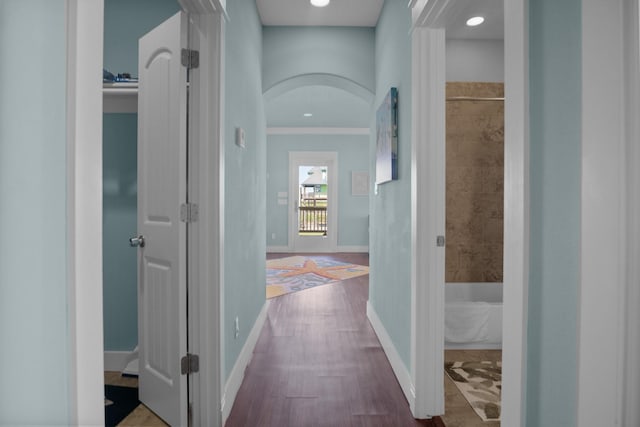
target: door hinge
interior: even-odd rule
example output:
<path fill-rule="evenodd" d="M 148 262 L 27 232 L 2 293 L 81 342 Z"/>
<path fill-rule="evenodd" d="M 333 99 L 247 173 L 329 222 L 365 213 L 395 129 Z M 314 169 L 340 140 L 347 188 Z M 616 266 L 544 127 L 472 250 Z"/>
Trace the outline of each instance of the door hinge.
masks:
<path fill-rule="evenodd" d="M 191 203 L 186 203 L 181 205 L 180 218 L 182 222 L 188 223 L 197 222 L 199 218 L 199 208 L 197 204 Z"/>
<path fill-rule="evenodd" d="M 199 372 L 199 356 L 191 353 L 187 353 L 187 355 L 181 358 L 181 374 L 183 375 L 195 373 Z"/>
<path fill-rule="evenodd" d="M 181 64 L 189 69 L 195 69 L 199 67 L 199 51 L 190 49 L 183 48 L 181 51 Z"/>
<path fill-rule="evenodd" d="M 437 242 L 436 240 L 437 247 L 444 247 L 445 245 L 445 238 L 443 235 L 439 235 L 438 237 L 437 235 Z"/>

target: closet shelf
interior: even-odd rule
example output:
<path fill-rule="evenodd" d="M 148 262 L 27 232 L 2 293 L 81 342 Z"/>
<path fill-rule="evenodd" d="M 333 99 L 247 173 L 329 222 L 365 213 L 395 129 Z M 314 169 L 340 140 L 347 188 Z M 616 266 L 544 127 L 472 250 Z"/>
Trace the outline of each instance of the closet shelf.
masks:
<path fill-rule="evenodd" d="M 138 82 L 117 82 L 115 83 L 103 83 L 103 111 L 106 113 L 135 113 L 137 110 L 137 106 Z"/>

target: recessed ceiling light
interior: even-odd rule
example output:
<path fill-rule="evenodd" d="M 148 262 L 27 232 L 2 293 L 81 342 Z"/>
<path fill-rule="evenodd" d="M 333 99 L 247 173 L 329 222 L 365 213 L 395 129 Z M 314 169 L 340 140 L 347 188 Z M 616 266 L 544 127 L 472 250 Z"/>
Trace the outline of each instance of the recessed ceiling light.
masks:
<path fill-rule="evenodd" d="M 306 117 L 311 117 L 314 115 L 311 113 L 304 113 L 303 116 Z"/>
<path fill-rule="evenodd" d="M 316 7 L 323 7 L 327 6 L 330 2 L 330 0 L 310 0 L 311 4 Z"/>
<path fill-rule="evenodd" d="M 476 17 L 469 18 L 466 22 L 466 25 L 469 26 L 475 26 L 479 25 L 483 23 L 485 19 L 484 18 L 480 16 L 476 16 Z"/>

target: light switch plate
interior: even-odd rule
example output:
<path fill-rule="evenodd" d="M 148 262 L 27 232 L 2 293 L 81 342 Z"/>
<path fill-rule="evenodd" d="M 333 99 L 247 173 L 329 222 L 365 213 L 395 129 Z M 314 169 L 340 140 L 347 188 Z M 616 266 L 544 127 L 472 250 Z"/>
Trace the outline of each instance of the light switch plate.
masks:
<path fill-rule="evenodd" d="M 236 127 L 235 144 L 241 148 L 245 148 L 245 132 L 243 128 L 239 127 L 237 129 Z"/>

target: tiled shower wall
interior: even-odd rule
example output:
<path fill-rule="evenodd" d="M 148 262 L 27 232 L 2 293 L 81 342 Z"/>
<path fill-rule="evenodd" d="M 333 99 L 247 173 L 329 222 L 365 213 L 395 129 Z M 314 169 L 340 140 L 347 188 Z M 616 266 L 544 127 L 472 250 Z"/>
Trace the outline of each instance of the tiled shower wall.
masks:
<path fill-rule="evenodd" d="M 504 169 L 504 101 L 490 101 L 448 100 L 446 107 L 446 263 L 445 282 L 503 282 L 503 197 Z M 449 82 L 446 88 L 447 98 L 458 97 L 476 97 L 491 98 L 504 96 L 503 83 Z"/>

